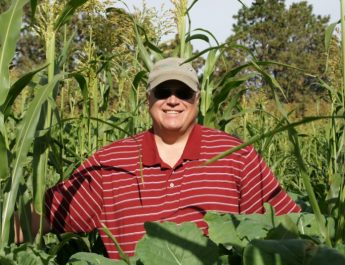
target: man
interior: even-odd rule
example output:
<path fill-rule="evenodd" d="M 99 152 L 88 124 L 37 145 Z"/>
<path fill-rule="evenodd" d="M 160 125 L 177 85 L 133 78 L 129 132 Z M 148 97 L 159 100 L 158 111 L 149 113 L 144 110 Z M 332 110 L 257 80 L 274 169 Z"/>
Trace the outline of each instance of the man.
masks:
<path fill-rule="evenodd" d="M 46 213 L 52 230 L 59 232 L 65 231 L 88 232 L 96 228 L 101 229 L 103 224 L 108 227 L 124 251 L 133 256 L 136 244 L 144 234 L 144 222 L 153 221 L 170 221 L 178 223 L 189 221 L 194 222 L 205 231 L 207 227 L 203 219 L 205 212 L 210 210 L 226 213 L 264 213 L 263 202 L 269 202 L 275 209 L 277 214 L 299 212 L 299 208 L 282 189 L 267 166 L 252 147 L 246 147 L 205 167 L 204 162 L 222 152 L 240 144 L 240 140 L 223 132 L 198 125 L 196 121 L 200 96 L 197 74 L 191 65 L 178 58 L 168 58 L 157 62 L 150 73 L 148 79 L 147 98 L 153 123 L 152 129 L 125 139 L 114 142 L 98 151 L 82 164 L 67 181 L 59 184 L 47 191 L 46 200 Z M 100 230 L 101 236 L 110 258 L 118 259 L 119 256 L 112 241 Z"/>

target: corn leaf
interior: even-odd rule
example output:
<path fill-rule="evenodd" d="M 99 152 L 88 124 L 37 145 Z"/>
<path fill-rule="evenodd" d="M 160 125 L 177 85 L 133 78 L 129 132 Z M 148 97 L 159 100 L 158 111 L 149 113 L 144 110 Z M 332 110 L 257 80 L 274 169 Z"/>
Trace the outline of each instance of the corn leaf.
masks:
<path fill-rule="evenodd" d="M 34 237 L 33 239 L 32 231 L 31 226 L 32 228 L 31 215 L 31 197 L 27 191 L 27 185 L 22 183 L 19 188 L 19 192 L 22 196 L 18 196 L 18 208 L 17 212 L 19 216 L 20 221 L 20 225 L 22 229 L 24 240 L 26 242 L 33 242 Z"/>
<path fill-rule="evenodd" d="M 13 214 L 20 182 L 23 174 L 23 169 L 29 149 L 31 146 L 36 132 L 36 128 L 40 114 L 42 104 L 46 101 L 51 94 L 58 81 L 62 78 L 61 75 L 56 75 L 51 82 L 44 86 L 39 87 L 36 95 L 32 101 L 19 127 L 16 139 L 17 139 L 16 143 L 14 147 L 15 157 L 13 163 L 11 176 L 12 180 L 10 191 L 5 195 L 2 213 L 1 242 L 2 246 L 8 244 L 10 227 L 10 221 Z"/>
<path fill-rule="evenodd" d="M 315 121 L 323 119 L 337 118 L 341 119 L 345 118 L 342 116 L 314 116 L 310 117 L 306 117 L 299 121 L 285 125 L 274 128 L 271 130 L 262 134 L 253 136 L 244 143 L 237 146 L 221 153 L 213 157 L 204 163 L 204 165 L 208 165 L 241 149 L 254 143 L 260 140 L 268 137 L 272 137 L 276 134 L 285 131 L 289 130 L 289 128 L 291 128 L 305 124 Z"/>
<path fill-rule="evenodd" d="M 186 42 L 190 42 L 192 40 L 196 40 L 194 39 L 201 40 L 202 40 L 208 43 L 209 43 L 209 39 L 206 35 L 202 34 L 195 34 L 187 36 L 186 41 Z"/>
<path fill-rule="evenodd" d="M 46 101 L 42 107 L 39 115 L 40 117 L 38 123 L 36 127 L 36 131 L 41 132 L 38 138 L 37 135 L 34 140 L 33 157 L 32 165 L 33 165 L 32 185 L 33 187 L 33 197 L 35 210 L 39 215 L 43 215 L 43 200 L 45 189 L 45 180 L 47 171 L 46 170 L 48 162 L 48 156 L 46 151 L 50 142 L 48 130 L 45 126 L 45 120 L 47 116 L 47 112 L 48 105 Z"/>
<path fill-rule="evenodd" d="M 139 52 L 139 54 L 144 63 L 144 67 L 145 66 L 147 70 L 151 70 L 151 69 L 153 65 L 150 55 L 146 49 L 139 33 L 139 28 L 141 27 L 134 22 L 136 21 L 133 21 L 134 25 L 135 35 L 137 44 L 137 48 Z"/>
<path fill-rule="evenodd" d="M 130 265 L 130 261 L 128 255 L 124 252 L 116 239 L 112 234 L 110 230 L 103 224 L 102 223 L 103 230 L 106 235 L 112 240 L 116 248 L 119 253 L 120 258 L 127 264 Z"/>
<path fill-rule="evenodd" d="M 72 17 L 77 8 L 83 5 L 88 0 L 70 0 L 65 6 L 63 10 L 57 19 L 54 26 L 54 30 L 56 31 L 62 26 L 68 22 Z"/>
<path fill-rule="evenodd" d="M 9 66 L 15 54 L 16 44 L 19 38 L 22 21 L 23 7 L 29 0 L 18 0 L 16 1 L 12 1 L 11 7 L 5 12 L 0 15 L 0 79 L 0 106 L 5 102 L 10 87 L 9 70 Z"/>
<path fill-rule="evenodd" d="M 194 5 L 198 2 L 198 0 L 194 0 L 191 5 L 187 8 L 187 13 L 191 10 Z"/>
<path fill-rule="evenodd" d="M 195 34 L 198 35 L 203 35 L 204 37 L 200 37 L 203 38 L 207 37 L 205 38 L 207 38 L 207 42 L 211 42 L 209 41 L 209 37 L 206 36 L 208 35 L 215 41 L 215 42 L 218 47 L 220 44 L 217 39 L 212 32 L 202 28 L 197 28 L 192 31 L 196 32 L 194 31 L 200 31 L 206 33 L 207 33 L 207 35 L 203 34 Z M 190 35 L 190 33 L 187 37 L 186 41 L 187 43 L 187 40 Z M 206 42 L 206 39 L 205 40 Z"/>
<path fill-rule="evenodd" d="M 11 87 L 4 103 L 0 108 L 0 109 L 4 115 L 6 121 L 6 118 L 9 114 L 11 108 L 16 98 L 29 83 L 31 81 L 35 74 L 47 67 L 47 65 L 44 66 L 39 68 L 33 71 L 26 74 L 16 81 Z"/>
<path fill-rule="evenodd" d="M 30 0 L 31 12 L 31 18 L 33 21 L 35 16 L 37 5 L 37 0 Z"/>
<path fill-rule="evenodd" d="M 332 38 L 335 28 L 340 22 L 340 20 L 337 22 L 333 23 L 328 26 L 325 32 L 325 48 L 327 53 L 329 52 L 329 48 L 331 43 Z"/>
<path fill-rule="evenodd" d="M 6 179 L 8 176 L 9 171 L 8 164 L 8 159 L 6 141 L 6 133 L 4 121 L 4 117 L 2 113 L 0 111 L 0 155 L 1 159 L 0 168 L 0 179 Z"/>

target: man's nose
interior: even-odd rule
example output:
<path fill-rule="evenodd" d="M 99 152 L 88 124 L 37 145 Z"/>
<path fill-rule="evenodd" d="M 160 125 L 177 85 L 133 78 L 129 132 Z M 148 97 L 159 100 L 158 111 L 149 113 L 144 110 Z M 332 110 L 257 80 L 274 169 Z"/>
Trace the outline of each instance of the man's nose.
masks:
<path fill-rule="evenodd" d="M 167 98 L 167 102 L 168 104 L 172 104 L 174 105 L 178 104 L 179 100 L 175 95 L 176 94 L 172 94 Z"/>

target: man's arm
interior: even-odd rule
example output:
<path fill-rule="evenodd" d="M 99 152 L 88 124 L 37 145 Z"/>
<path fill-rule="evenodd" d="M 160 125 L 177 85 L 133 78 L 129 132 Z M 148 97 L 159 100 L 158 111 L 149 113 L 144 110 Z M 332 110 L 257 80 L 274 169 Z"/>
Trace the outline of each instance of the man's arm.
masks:
<path fill-rule="evenodd" d="M 294 212 L 300 212 L 300 208 L 288 195 L 282 188 L 270 169 L 263 160 L 256 152 L 253 148 L 249 148 L 249 152 L 245 158 L 244 162 L 244 166 L 242 170 L 241 187 L 241 198 L 240 211 L 247 214 L 254 213 L 264 213 L 264 208 L 263 206 L 266 201 L 274 207 L 276 215 L 279 215 Z"/>
<path fill-rule="evenodd" d="M 20 243 L 24 242 L 24 235 L 20 225 L 20 219 L 18 213 L 16 212 L 14 216 L 14 227 L 15 239 L 15 243 Z M 31 235 L 36 236 L 39 230 L 40 220 L 40 215 L 36 213 L 35 209 L 34 208 L 32 203 L 31 206 Z M 43 218 L 43 223 L 42 232 L 43 234 L 47 233 L 51 230 L 48 222 L 44 216 Z"/>

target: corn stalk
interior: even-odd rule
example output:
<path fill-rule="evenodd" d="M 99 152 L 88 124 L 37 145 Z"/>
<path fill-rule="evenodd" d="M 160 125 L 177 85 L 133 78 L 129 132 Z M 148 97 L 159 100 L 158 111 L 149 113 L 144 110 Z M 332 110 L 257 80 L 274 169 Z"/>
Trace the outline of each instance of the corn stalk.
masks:
<path fill-rule="evenodd" d="M 4 203 L 2 211 L 1 243 L 3 248 L 8 243 L 9 237 L 9 233 L 11 226 L 11 220 L 14 210 L 20 182 L 23 177 L 23 169 L 29 149 L 35 137 L 36 129 L 40 114 L 41 107 L 51 94 L 56 84 L 61 78 L 61 76 L 56 76 L 51 82 L 44 86 L 39 87 L 35 96 L 21 123 L 19 125 L 19 129 L 16 138 L 16 143 L 14 147 L 14 152 L 15 158 L 13 164 L 11 175 L 11 179 L 10 191 L 4 194 Z"/>
<path fill-rule="evenodd" d="M 23 8 L 28 1 L 29 0 L 19 0 L 17 1 L 13 1 L 11 6 L 7 11 L 0 15 L 0 92 L 0 104 L 1 108 L 0 117 L 0 123 L 1 127 L 0 132 L 0 156 L 4 159 L 0 168 L 0 174 L 1 182 L 7 179 L 9 173 L 8 156 L 7 151 L 9 147 L 5 124 L 5 119 L 4 106 L 10 90 L 10 86 L 9 65 L 15 54 L 16 44 L 19 38 L 22 20 Z M 2 185 L 1 186 L 1 222 L 1 250 L 6 243 L 7 245 L 9 226 L 9 218 L 3 210 L 3 202 L 5 198 Z"/>
<path fill-rule="evenodd" d="M 342 167 L 341 172 L 342 172 L 341 185 L 339 192 L 339 197 L 338 201 L 339 207 L 339 215 L 336 234 L 336 242 L 344 244 L 345 240 L 345 179 L 344 170 Z M 341 26 L 341 37 L 342 59 L 342 85 L 341 89 L 342 91 L 341 96 L 342 94 L 342 100 L 341 104 L 343 113 L 341 114 L 345 115 L 345 58 L 345 0 L 340 0 Z M 341 141 L 342 146 L 340 146 L 340 152 L 342 148 L 343 149 L 344 143 L 345 142 Z M 342 136 L 344 140 L 344 132 Z"/>
<path fill-rule="evenodd" d="M 48 159 L 48 145 L 41 145 L 40 137 L 45 134 L 44 129 L 49 132 L 52 121 L 51 108 L 46 101 L 52 96 L 57 84 L 63 77 L 62 75 L 55 75 L 55 35 L 61 26 L 68 22 L 77 7 L 83 4 L 87 0 L 70 0 L 66 5 L 59 17 L 48 25 L 47 46 L 47 54 L 48 74 L 46 85 L 37 85 L 35 95 L 17 128 L 18 129 L 13 150 L 11 155 L 12 159 L 11 167 L 6 164 L 0 168 L 2 180 L 7 188 L 1 187 L 1 250 L 10 242 L 10 233 L 12 226 L 11 221 L 18 198 L 20 199 L 22 195 L 18 194 L 20 184 L 23 180 L 23 169 L 27 161 L 29 151 L 34 141 L 36 142 L 34 149 L 34 174 L 33 178 L 34 188 L 34 199 L 36 211 L 42 215 L 43 211 L 42 207 L 45 188 L 45 179 L 47 175 Z M 45 68 L 45 66 L 38 69 L 25 75 L 9 88 L 9 65 L 14 55 L 17 40 L 18 40 L 22 21 L 23 7 L 29 0 L 19 0 L 12 2 L 11 8 L 0 16 L 0 20 L 2 27 L 0 29 L 0 66 L 0 77 L 1 81 L 0 94 L 0 123 L 5 124 L 11 105 L 23 89 L 30 81 L 35 74 Z M 1 126 L 0 145 L 0 152 L 7 164 L 9 151 L 5 125 Z M 24 227 L 30 227 L 30 220 L 24 220 Z M 38 145 L 41 149 L 36 153 Z"/>
<path fill-rule="evenodd" d="M 51 139 L 51 127 L 53 122 L 52 115 L 52 107 L 48 100 L 42 107 L 40 117 L 41 122 L 38 125 L 37 130 L 42 132 L 39 137 L 36 138 L 34 146 L 34 158 L 33 156 L 34 173 L 32 178 L 34 191 L 34 206 L 35 210 L 40 216 L 40 222 L 38 236 L 36 237 L 38 245 L 41 244 L 44 213 L 43 209 L 44 201 L 44 195 L 46 187 L 46 179 L 48 175 L 48 171 L 49 149 L 52 142 Z M 56 69 L 56 36 L 61 27 L 65 25 L 71 18 L 77 8 L 86 2 L 86 0 L 72 0 L 67 2 L 62 11 L 55 19 L 52 10 L 47 12 L 49 17 L 47 27 L 45 34 L 46 52 L 46 61 L 48 66 L 47 77 L 48 83 L 52 82 L 55 76 L 55 73 L 60 71 L 60 69 Z M 57 87 L 54 87 L 50 94 L 55 101 Z M 48 2 L 47 4 L 49 9 L 53 9 L 53 6 L 49 6 L 52 3 Z"/>

